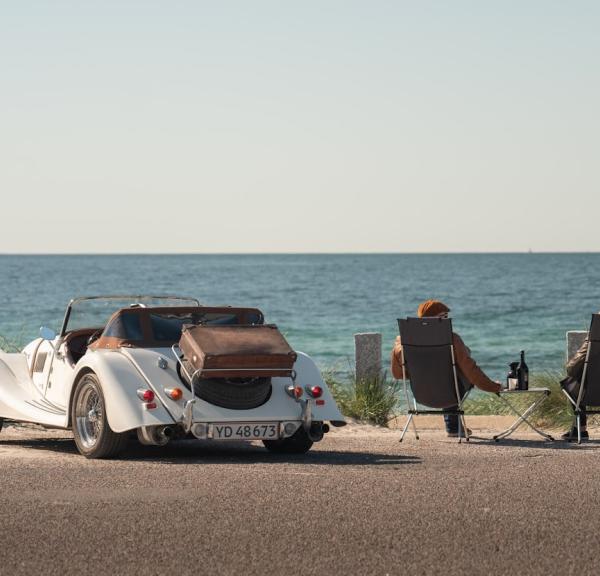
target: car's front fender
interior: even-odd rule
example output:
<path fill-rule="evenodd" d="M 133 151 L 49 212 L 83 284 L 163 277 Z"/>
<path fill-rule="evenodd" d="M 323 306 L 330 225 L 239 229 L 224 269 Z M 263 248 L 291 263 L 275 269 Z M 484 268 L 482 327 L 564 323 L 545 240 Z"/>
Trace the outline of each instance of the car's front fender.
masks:
<path fill-rule="evenodd" d="M 147 410 L 137 394 L 137 389 L 149 387 L 144 377 L 127 357 L 117 350 L 99 350 L 97 351 L 88 351 L 78 364 L 70 404 L 71 405 L 77 382 L 86 372 L 94 372 L 99 379 L 105 402 L 105 409 L 110 428 L 115 432 L 123 432 L 144 426 L 149 426 L 174 424 L 174 419 L 157 397 L 155 409 Z"/>

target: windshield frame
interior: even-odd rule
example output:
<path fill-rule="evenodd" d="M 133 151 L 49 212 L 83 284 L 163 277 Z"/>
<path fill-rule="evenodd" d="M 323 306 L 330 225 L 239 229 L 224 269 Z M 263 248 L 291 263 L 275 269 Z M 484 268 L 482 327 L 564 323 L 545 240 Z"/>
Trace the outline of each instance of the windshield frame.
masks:
<path fill-rule="evenodd" d="M 135 295 L 128 294 L 124 295 L 105 295 L 78 297 L 70 300 L 67 307 L 59 336 L 62 339 L 66 334 L 68 330 L 68 325 L 72 310 L 74 305 L 87 301 L 92 301 L 103 300 L 107 301 L 114 300 L 130 300 L 134 303 L 144 304 L 144 300 L 162 300 L 185 301 L 195 303 L 197 307 L 201 307 L 200 301 L 196 298 L 171 295 Z M 120 305 L 118 309 L 123 308 Z"/>

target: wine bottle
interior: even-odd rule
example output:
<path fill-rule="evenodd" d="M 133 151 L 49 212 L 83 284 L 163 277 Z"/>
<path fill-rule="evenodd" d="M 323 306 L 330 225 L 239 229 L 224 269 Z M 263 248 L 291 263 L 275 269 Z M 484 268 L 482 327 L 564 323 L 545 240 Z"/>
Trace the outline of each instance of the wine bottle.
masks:
<path fill-rule="evenodd" d="M 518 390 L 528 390 L 529 380 L 529 370 L 527 365 L 525 361 L 525 351 L 522 350 L 520 353 L 520 361 L 518 365 L 517 371 L 518 379 Z"/>

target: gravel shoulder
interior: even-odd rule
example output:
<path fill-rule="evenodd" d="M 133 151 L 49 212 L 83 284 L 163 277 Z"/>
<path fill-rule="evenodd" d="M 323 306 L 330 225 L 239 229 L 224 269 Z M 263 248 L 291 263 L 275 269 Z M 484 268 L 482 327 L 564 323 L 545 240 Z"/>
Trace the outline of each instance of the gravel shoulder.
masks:
<path fill-rule="evenodd" d="M 401 445 L 398 431 L 354 424 L 331 433 L 304 457 L 268 454 L 260 444 L 181 441 L 163 448 L 141 447 L 132 450 L 123 458 L 111 461 L 89 461 L 77 454 L 70 434 L 31 426 L 7 427 L 0 432 L 0 512 L 2 519 L 0 544 L 1 574 L 296 574 L 534 574 L 599 574 L 600 566 L 595 547 L 600 521 L 600 485 L 595 478 L 600 456 L 600 431 L 592 431 L 592 441 L 580 446 L 546 442 L 533 435 L 520 433 L 498 444 L 469 418 L 477 438 L 462 444 L 446 438 L 436 423 L 421 422 L 421 441 L 409 434 Z"/>

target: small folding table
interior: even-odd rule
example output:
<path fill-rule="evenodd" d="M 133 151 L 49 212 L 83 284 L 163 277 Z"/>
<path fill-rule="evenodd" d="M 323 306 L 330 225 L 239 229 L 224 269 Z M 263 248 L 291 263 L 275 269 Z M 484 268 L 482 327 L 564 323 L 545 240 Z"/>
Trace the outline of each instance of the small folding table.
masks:
<path fill-rule="evenodd" d="M 546 388 L 530 388 L 527 390 L 501 390 L 497 395 L 513 413 L 518 417 L 510 427 L 493 437 L 496 442 L 511 435 L 520 425 L 524 423 L 541 436 L 550 441 L 554 441 L 553 437 L 543 432 L 534 426 L 528 419 L 542 404 L 551 393 L 550 389 Z M 512 397 L 516 398 L 522 395 L 529 395 L 532 399 L 532 403 L 522 412 L 508 399 Z"/>

